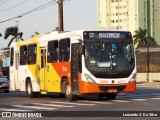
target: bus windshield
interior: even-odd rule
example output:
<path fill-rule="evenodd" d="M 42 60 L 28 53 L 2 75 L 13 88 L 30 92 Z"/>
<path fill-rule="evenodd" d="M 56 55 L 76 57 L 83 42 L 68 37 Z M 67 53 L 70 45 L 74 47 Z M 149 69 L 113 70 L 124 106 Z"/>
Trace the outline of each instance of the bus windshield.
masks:
<path fill-rule="evenodd" d="M 128 75 L 126 74 L 125 77 L 129 77 L 127 76 L 131 73 L 134 68 L 135 64 L 134 60 L 134 56 L 132 40 L 130 39 L 118 39 L 114 40 L 104 39 L 96 39 L 88 40 L 90 39 L 86 40 L 84 45 L 85 47 L 85 54 L 84 52 L 85 58 L 85 64 L 87 69 L 94 75 L 94 74 L 100 77 L 104 75 L 110 74 L 111 76 L 109 77 L 115 77 L 117 76 L 112 76 L 114 73 L 114 75 L 118 75 L 118 74 L 120 75 L 116 77 L 118 77 L 122 75 L 121 73 L 125 74 L 126 73 L 128 73 Z"/>

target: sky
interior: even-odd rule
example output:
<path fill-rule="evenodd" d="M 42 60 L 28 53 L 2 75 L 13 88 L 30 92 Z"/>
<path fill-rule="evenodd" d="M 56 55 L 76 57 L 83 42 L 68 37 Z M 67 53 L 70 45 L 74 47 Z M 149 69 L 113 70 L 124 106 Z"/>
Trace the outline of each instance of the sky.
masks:
<path fill-rule="evenodd" d="M 11 20 L 7 22 L 0 23 L 0 32 L 3 36 L 1 37 L 0 38 L 0 48 L 8 47 L 7 46 L 7 45 L 12 37 L 10 37 L 6 40 L 4 40 L 4 34 L 6 29 L 6 28 L 16 26 L 17 22 L 15 21 L 21 21 L 17 23 L 19 27 L 19 32 L 23 32 L 23 37 L 26 41 L 27 40 L 31 38 L 31 36 L 35 34 L 35 32 L 39 32 L 41 34 L 47 33 L 53 31 L 58 25 L 58 6 L 56 2 L 53 2 L 53 5 L 50 6 L 35 12 L 25 15 L 20 18 L 18 18 Z M 64 29 L 65 31 L 69 31 L 81 29 L 92 29 L 97 28 L 97 0 L 64 0 L 63 6 L 64 24 Z M 36 8 L 49 2 L 54 0 L 0 0 L 0 22 L 1 22 L 20 15 Z"/>

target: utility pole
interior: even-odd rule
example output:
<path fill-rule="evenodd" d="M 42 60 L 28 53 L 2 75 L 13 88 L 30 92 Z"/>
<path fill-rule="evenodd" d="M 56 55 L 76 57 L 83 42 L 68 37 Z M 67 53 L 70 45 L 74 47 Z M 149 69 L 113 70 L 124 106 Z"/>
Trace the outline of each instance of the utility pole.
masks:
<path fill-rule="evenodd" d="M 63 0 L 58 0 L 58 31 L 60 32 L 64 30 L 63 25 Z"/>
<path fill-rule="evenodd" d="M 151 15 L 151 10 L 150 12 L 151 8 L 151 4 L 150 0 L 147 0 L 147 35 L 150 36 L 151 36 L 151 17 L 150 19 Z M 149 78 L 150 68 L 150 56 L 149 49 L 149 45 L 147 45 L 147 82 L 149 82 Z"/>

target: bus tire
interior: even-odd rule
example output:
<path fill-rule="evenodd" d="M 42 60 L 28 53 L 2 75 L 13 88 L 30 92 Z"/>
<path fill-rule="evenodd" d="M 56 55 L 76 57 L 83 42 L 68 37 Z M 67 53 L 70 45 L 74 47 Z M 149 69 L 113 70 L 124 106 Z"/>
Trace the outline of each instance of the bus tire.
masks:
<path fill-rule="evenodd" d="M 30 80 L 28 80 L 26 84 L 26 89 L 27 95 L 30 99 L 31 98 L 37 97 L 37 93 L 35 92 L 33 92 L 32 85 Z"/>
<path fill-rule="evenodd" d="M 105 93 L 101 93 L 99 94 L 98 95 L 99 98 L 107 97 L 107 94 Z"/>
<path fill-rule="evenodd" d="M 71 91 L 71 89 L 67 81 L 65 81 L 65 94 L 66 100 L 71 101 L 77 100 L 76 99 L 76 95 L 74 95 Z"/>
<path fill-rule="evenodd" d="M 117 94 L 118 93 L 107 93 L 107 95 L 106 96 L 108 100 L 114 100 L 116 98 Z"/>

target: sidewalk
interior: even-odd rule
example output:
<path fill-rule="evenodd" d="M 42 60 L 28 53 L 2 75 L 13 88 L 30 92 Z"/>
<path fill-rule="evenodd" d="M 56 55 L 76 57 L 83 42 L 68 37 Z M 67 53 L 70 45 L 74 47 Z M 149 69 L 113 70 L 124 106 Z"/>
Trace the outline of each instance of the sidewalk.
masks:
<path fill-rule="evenodd" d="M 156 88 L 160 88 L 160 82 L 137 82 L 137 87 L 147 87 Z"/>

